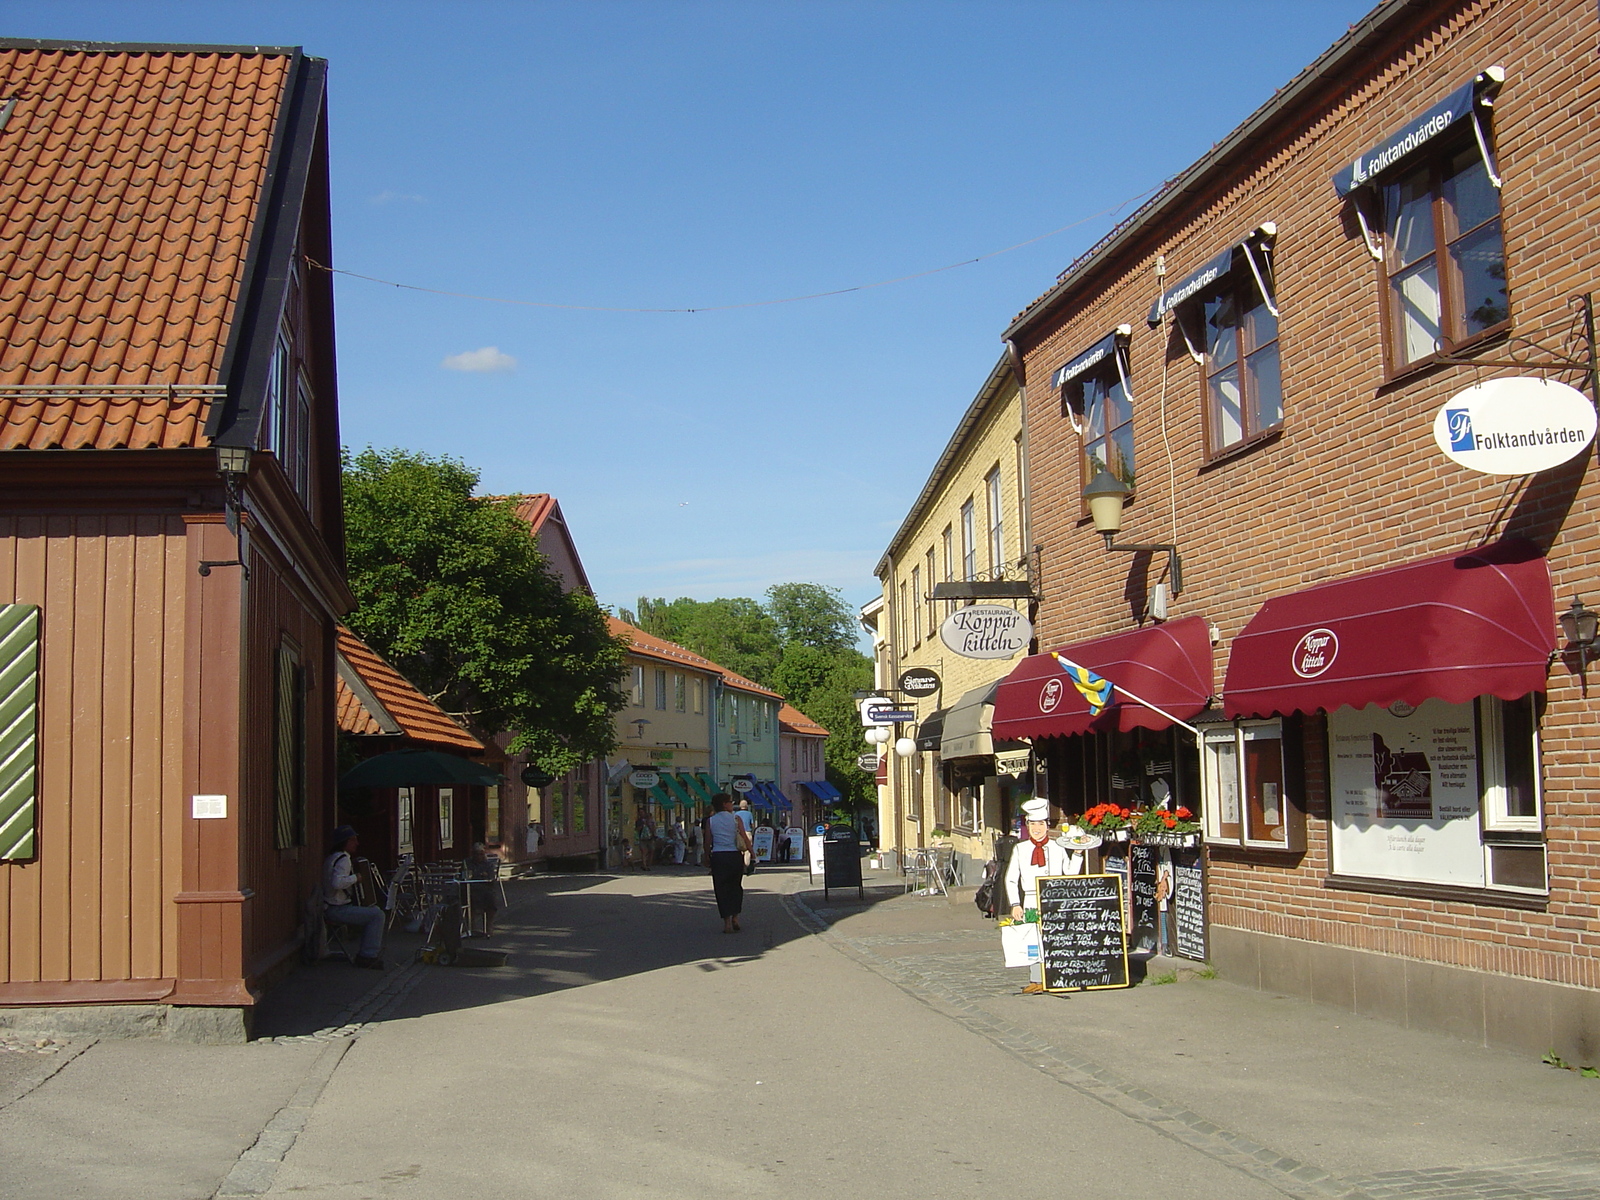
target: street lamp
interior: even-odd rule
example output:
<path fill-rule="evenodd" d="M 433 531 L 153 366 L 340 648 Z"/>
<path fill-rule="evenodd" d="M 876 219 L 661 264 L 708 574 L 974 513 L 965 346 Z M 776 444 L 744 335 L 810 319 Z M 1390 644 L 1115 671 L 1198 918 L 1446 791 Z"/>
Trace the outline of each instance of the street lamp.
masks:
<path fill-rule="evenodd" d="M 1102 468 L 1084 489 L 1082 495 L 1089 508 L 1094 528 L 1103 536 L 1107 552 L 1164 552 L 1168 558 L 1168 576 L 1174 597 L 1182 593 L 1181 559 L 1175 544 L 1138 544 L 1116 545 L 1114 539 L 1120 531 L 1125 500 L 1133 491 L 1126 483 Z"/>
<path fill-rule="evenodd" d="M 1574 596 L 1570 608 L 1559 616 L 1559 622 L 1569 644 L 1578 647 L 1580 673 L 1586 668 L 1588 654 L 1595 643 L 1600 626 L 1600 616 L 1585 607 L 1578 597 Z"/>
<path fill-rule="evenodd" d="M 216 446 L 217 470 L 223 481 L 224 491 L 224 517 L 228 531 L 236 537 L 238 547 L 236 559 L 230 560 L 203 560 L 198 565 L 198 573 L 203 577 L 209 576 L 213 568 L 224 566 L 240 566 L 244 578 L 248 579 L 248 530 L 243 524 L 242 480 L 248 475 L 251 457 L 251 449 L 243 446 Z"/>

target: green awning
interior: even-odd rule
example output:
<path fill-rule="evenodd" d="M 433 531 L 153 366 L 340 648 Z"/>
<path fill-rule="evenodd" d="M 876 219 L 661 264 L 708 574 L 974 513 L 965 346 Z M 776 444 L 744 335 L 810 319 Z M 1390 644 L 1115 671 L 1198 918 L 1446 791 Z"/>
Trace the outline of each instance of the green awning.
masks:
<path fill-rule="evenodd" d="M 695 774 L 686 774 L 681 777 L 684 782 L 689 785 L 692 794 L 697 798 L 699 802 L 709 807 L 711 803 L 713 792 L 707 785 L 708 781 L 706 776 Z"/>
<path fill-rule="evenodd" d="M 676 807 L 676 800 L 659 781 L 655 786 L 649 789 L 648 794 L 658 807 L 665 809 Z"/>
<path fill-rule="evenodd" d="M 464 784 L 492 787 L 503 782 L 503 777 L 483 764 L 452 754 L 416 749 L 403 749 L 377 755 L 359 763 L 342 777 L 339 783 L 341 789 L 365 787 L 386 788 Z"/>
<path fill-rule="evenodd" d="M 676 774 L 662 774 L 660 778 L 662 782 L 675 797 L 678 803 L 687 808 L 693 806 L 694 800 L 684 783 Z"/>
<path fill-rule="evenodd" d="M 709 804 L 710 798 L 721 791 L 710 774 L 706 772 L 696 772 L 695 777 L 707 796 L 707 801 Z"/>

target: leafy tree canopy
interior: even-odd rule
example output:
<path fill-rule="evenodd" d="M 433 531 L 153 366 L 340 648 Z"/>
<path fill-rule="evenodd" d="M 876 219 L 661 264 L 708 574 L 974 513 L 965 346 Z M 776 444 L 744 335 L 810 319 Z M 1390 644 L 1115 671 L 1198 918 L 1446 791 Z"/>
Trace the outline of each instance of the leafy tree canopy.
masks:
<path fill-rule="evenodd" d="M 347 623 L 427 695 L 483 737 L 512 730 L 510 750 L 527 753 L 546 770 L 559 776 L 615 748 L 614 715 L 625 703 L 618 686 L 623 670 L 625 644 L 609 636 L 604 611 L 586 591 L 565 592 L 525 523 L 515 515 L 516 500 L 474 497 L 479 474 L 458 460 L 404 451 L 370 449 L 343 458 L 348 579 L 359 604 Z"/>
<path fill-rule="evenodd" d="M 855 648 L 859 637 L 857 615 L 844 600 L 837 589 L 809 583 L 785 583 L 767 589 L 768 609 L 777 625 L 780 642 L 784 647 L 798 644 L 833 653 Z"/>
<path fill-rule="evenodd" d="M 778 626 L 772 615 L 755 599 L 739 598 L 698 601 L 683 597 L 670 601 L 640 597 L 636 611 L 622 610 L 621 618 L 654 635 L 674 642 L 764 686 L 771 686 L 769 682 L 781 654 Z"/>

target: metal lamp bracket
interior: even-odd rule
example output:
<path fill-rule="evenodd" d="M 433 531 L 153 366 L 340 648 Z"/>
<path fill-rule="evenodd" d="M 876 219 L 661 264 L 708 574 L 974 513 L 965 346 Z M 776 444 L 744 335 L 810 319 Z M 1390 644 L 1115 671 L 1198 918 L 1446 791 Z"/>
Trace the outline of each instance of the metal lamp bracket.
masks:
<path fill-rule="evenodd" d="M 1103 535 L 1107 551 L 1114 552 L 1143 553 L 1166 553 L 1168 562 L 1168 577 L 1174 597 L 1182 593 L 1182 572 L 1181 557 L 1175 544 L 1114 544 L 1115 533 L 1107 533 Z"/>

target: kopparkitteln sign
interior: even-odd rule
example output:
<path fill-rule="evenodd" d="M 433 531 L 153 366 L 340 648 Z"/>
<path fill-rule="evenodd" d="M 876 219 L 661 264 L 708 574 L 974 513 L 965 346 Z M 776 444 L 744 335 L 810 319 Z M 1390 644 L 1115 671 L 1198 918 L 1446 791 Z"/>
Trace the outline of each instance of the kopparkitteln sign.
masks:
<path fill-rule="evenodd" d="M 1529 474 L 1553 468 L 1581 454 L 1595 437 L 1598 417 L 1593 403 L 1585 394 L 1563 383 L 1532 377 L 1495 378 L 1466 388 L 1451 398 L 1436 415 L 1433 430 L 1437 445 L 1448 459 L 1472 470 L 1501 476 Z"/>
<path fill-rule="evenodd" d="M 957 609 L 940 624 L 940 641 L 956 654 L 973 659 L 1000 659 L 1009 658 L 1026 649 L 1033 635 L 1032 625 L 1024 613 L 1006 606 L 979 604 Z"/>

